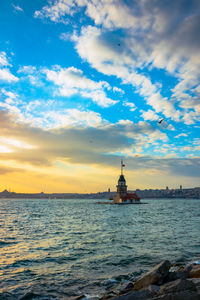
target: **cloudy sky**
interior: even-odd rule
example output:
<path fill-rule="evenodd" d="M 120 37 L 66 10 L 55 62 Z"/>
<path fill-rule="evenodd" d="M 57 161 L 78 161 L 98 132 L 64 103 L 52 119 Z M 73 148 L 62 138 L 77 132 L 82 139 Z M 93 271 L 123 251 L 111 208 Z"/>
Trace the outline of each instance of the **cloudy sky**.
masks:
<path fill-rule="evenodd" d="M 120 170 L 120 160 L 122 156 L 126 165 L 125 172 L 129 189 L 177 187 L 191 187 L 200 186 L 200 83 L 200 0 L 60 0 L 36 0 L 32 1 L 20 0 L 0 0 L 0 190 L 7 189 L 18 192 L 96 192 L 106 190 L 110 187 L 114 191 Z M 157 122 L 163 117 L 162 123 Z"/>

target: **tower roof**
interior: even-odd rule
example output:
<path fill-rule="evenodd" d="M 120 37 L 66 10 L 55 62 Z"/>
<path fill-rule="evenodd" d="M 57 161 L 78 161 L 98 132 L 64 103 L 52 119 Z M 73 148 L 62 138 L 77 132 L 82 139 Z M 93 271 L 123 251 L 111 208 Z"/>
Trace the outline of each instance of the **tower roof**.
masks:
<path fill-rule="evenodd" d="M 124 175 L 121 174 L 119 178 L 118 182 L 126 182 L 125 177 L 124 179 Z"/>

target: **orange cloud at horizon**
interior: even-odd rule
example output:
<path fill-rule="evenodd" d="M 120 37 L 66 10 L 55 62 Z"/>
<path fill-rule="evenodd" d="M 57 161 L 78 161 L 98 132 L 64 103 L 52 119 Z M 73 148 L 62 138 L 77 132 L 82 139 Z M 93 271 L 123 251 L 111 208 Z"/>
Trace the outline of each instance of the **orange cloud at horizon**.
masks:
<path fill-rule="evenodd" d="M 120 174 L 120 168 L 113 168 L 99 166 L 67 165 L 63 168 L 55 167 L 57 166 L 46 168 L 35 168 L 27 166 L 23 168 L 19 169 L 16 164 L 14 168 L 8 167 L 4 170 L 6 173 L 0 173 L 0 191 L 6 189 L 13 192 L 22 193 L 38 193 L 42 192 L 47 193 L 93 193 L 107 191 L 109 187 L 113 191 L 115 191 L 118 178 Z M 125 176 L 129 190 L 152 188 L 164 188 L 168 185 L 173 188 L 179 187 L 180 183 L 186 187 L 194 187 L 192 180 L 180 181 L 178 182 L 174 176 L 168 176 L 155 171 L 143 171 L 139 170 L 135 171 L 125 170 Z M 165 179 L 165 184 L 163 184 L 163 175 Z"/>
<path fill-rule="evenodd" d="M 74 126 L 54 129 L 50 130 L 34 127 L 30 124 L 16 121 L 15 115 L 4 111 L 0 111 L 0 125 L 1 129 L 0 136 L 1 145 L 0 152 L 0 186 L 1 190 L 8 189 L 17 192 L 72 192 L 84 193 L 104 191 L 108 189 L 115 190 L 120 170 L 120 161 L 122 156 L 124 156 L 126 165 L 125 172 L 127 183 L 129 189 L 163 188 L 167 185 L 171 187 L 177 187 L 181 185 L 188 187 L 198 186 L 200 158 L 187 158 L 155 156 L 134 152 L 137 147 L 147 146 L 163 136 L 159 131 L 148 124 L 144 122 L 136 124 L 132 122 L 122 122 L 118 124 L 106 124 L 95 127 Z"/>

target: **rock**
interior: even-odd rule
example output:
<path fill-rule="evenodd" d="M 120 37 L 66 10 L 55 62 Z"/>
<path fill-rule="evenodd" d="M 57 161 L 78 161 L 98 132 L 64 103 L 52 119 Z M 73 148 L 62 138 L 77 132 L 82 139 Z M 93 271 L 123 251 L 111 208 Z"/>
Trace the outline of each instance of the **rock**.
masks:
<path fill-rule="evenodd" d="M 189 266 L 182 266 L 178 268 L 177 272 L 175 272 L 176 278 L 179 279 L 179 278 L 181 279 L 185 279 L 189 277 L 189 274 L 192 268 L 190 264 Z"/>
<path fill-rule="evenodd" d="M 151 292 L 150 294 L 149 290 L 145 289 L 144 290 L 136 291 L 129 292 L 128 294 L 124 295 L 120 295 L 116 297 L 112 298 L 112 300 L 148 300 L 152 299 Z"/>
<path fill-rule="evenodd" d="M 151 299 L 152 300 L 200 300 L 200 297 L 198 293 L 193 291 L 186 291 L 188 290 L 176 293 L 171 293 L 158 296 Z"/>
<path fill-rule="evenodd" d="M 129 282 L 124 289 L 119 292 L 119 295 L 125 294 L 129 292 L 129 291 L 133 289 L 134 284 L 131 282 Z"/>
<path fill-rule="evenodd" d="M 172 267 L 176 267 L 179 266 L 177 267 L 184 266 L 184 263 L 180 261 L 178 262 L 176 262 L 172 264 Z"/>
<path fill-rule="evenodd" d="M 176 280 L 177 278 L 178 280 L 177 273 L 173 271 L 174 272 L 169 272 L 165 279 L 164 278 L 164 283 Z"/>
<path fill-rule="evenodd" d="M 146 287 L 152 284 L 154 284 L 161 283 L 168 274 L 170 266 L 171 265 L 169 261 L 167 259 L 156 266 L 139 279 L 134 283 L 134 290 L 139 290 L 144 287 Z"/>
<path fill-rule="evenodd" d="M 200 278 L 192 278 L 188 279 L 188 280 L 192 281 L 195 285 L 197 289 L 197 290 L 200 294 Z"/>
<path fill-rule="evenodd" d="M 154 296 L 158 294 L 160 289 L 160 286 L 156 285 L 149 285 L 147 289 L 149 290 L 152 296 Z"/>
<path fill-rule="evenodd" d="M 191 269 L 189 273 L 189 277 L 192 278 L 200 278 L 200 265 L 193 265 L 192 264 Z"/>
<path fill-rule="evenodd" d="M 126 285 L 125 290 L 128 290 L 133 289 L 134 284 L 131 282 L 129 282 L 127 286 Z"/>
<path fill-rule="evenodd" d="M 196 291 L 196 287 L 194 283 L 192 281 L 184 279 L 177 279 L 177 280 L 167 283 L 160 287 L 159 294 L 163 294 L 174 293 L 181 292 L 186 290 L 191 291 Z"/>
<path fill-rule="evenodd" d="M 159 291 L 157 296 L 152 299 L 156 300 L 200 300 L 200 298 L 197 292 L 196 286 L 191 280 L 181 279 L 177 279 L 177 280 L 167 283 L 160 287 Z"/>
<path fill-rule="evenodd" d="M 175 266 L 171 267 L 167 276 L 164 281 L 164 282 L 168 282 L 173 281 L 177 279 L 187 279 L 189 276 L 190 270 L 191 272 L 192 267 L 191 265 L 187 266 L 183 266 L 183 265 L 181 266 Z"/>
<path fill-rule="evenodd" d="M 109 293 L 105 295 L 100 299 L 104 300 L 114 298 L 112 297 L 116 296 L 116 293 L 114 292 L 109 292 Z"/>

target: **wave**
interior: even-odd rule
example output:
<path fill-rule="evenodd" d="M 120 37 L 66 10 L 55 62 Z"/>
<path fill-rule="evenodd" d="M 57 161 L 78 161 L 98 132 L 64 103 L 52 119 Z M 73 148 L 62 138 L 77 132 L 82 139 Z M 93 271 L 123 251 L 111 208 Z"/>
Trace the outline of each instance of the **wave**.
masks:
<path fill-rule="evenodd" d="M 0 247 L 8 246 L 19 243 L 15 241 L 0 241 Z"/>

